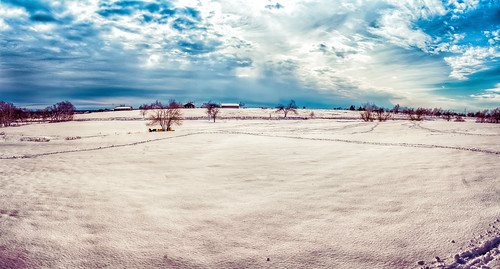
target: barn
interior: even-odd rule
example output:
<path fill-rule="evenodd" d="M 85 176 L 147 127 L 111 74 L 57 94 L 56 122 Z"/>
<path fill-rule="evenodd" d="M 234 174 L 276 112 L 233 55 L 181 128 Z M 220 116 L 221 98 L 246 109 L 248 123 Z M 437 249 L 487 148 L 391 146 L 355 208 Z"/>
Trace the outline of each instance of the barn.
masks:
<path fill-rule="evenodd" d="M 240 105 L 236 103 L 223 103 L 222 105 L 221 103 L 221 108 L 228 108 L 239 109 Z"/>
<path fill-rule="evenodd" d="M 116 106 L 114 109 L 114 111 L 120 111 L 129 110 L 133 110 L 132 106 Z"/>
<path fill-rule="evenodd" d="M 196 106 L 191 102 L 187 103 L 184 105 L 184 108 L 195 108 Z"/>

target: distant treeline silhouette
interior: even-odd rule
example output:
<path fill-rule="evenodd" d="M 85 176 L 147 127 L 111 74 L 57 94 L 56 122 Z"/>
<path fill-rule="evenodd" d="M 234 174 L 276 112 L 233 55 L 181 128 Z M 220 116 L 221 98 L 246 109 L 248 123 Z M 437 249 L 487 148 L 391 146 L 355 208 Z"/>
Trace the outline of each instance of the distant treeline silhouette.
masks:
<path fill-rule="evenodd" d="M 459 113 L 439 108 L 424 108 L 420 107 L 416 109 L 407 107 L 402 107 L 398 104 L 391 109 L 383 108 L 369 102 L 358 107 L 352 105 L 345 110 L 359 111 L 361 115 L 361 119 L 365 121 L 375 121 L 373 120 L 385 121 L 391 118 L 395 115 L 406 115 L 407 119 L 414 121 L 420 121 L 425 119 L 425 117 L 440 117 L 448 121 L 464 121 L 463 117 L 471 117 L 476 118 L 476 122 L 485 123 L 500 123 L 500 108 L 466 113 Z M 14 104 L 0 101 L 0 127 L 5 127 L 17 122 L 51 122 L 72 121 L 75 111 L 75 107 L 69 101 L 65 101 L 57 103 L 44 109 L 31 109 L 16 107 Z M 160 109 L 171 109 L 189 108 L 194 107 L 193 102 L 183 105 L 174 100 L 170 100 L 167 106 L 158 101 L 150 104 L 143 104 L 139 108 L 145 117 L 149 110 Z M 207 116 L 215 121 L 218 113 L 219 104 L 210 101 L 204 104 L 200 107 L 207 109 Z M 296 113 L 298 107 L 292 99 L 287 106 L 281 104 L 276 107 L 278 112 L 283 112 L 286 118 L 288 112 Z M 334 109 L 341 109 L 340 107 Z"/>
<path fill-rule="evenodd" d="M 19 122 L 44 122 L 48 121 L 53 122 L 69 121 L 73 120 L 73 116 L 75 111 L 75 107 L 68 101 L 64 101 L 42 109 L 31 110 L 26 108 L 20 108 L 11 103 L 7 103 L 3 101 L 0 101 L 0 127 L 5 126 L 11 126 L 12 123 Z"/>
<path fill-rule="evenodd" d="M 416 109 L 406 107 L 402 107 L 398 104 L 391 109 L 387 109 L 382 107 L 379 107 L 374 104 L 367 103 L 357 109 L 352 104 L 348 110 L 355 111 L 360 111 L 361 117 L 364 121 L 372 121 L 374 120 L 385 121 L 393 116 L 390 114 L 401 114 L 406 115 L 409 120 L 416 121 L 421 121 L 425 119 L 425 117 L 441 117 L 446 120 L 449 121 L 453 119 L 458 122 L 464 121 L 463 117 L 476 117 L 476 122 L 485 123 L 500 123 L 500 108 L 496 108 L 491 110 L 485 110 L 476 112 L 462 113 L 457 113 L 449 110 L 445 110 L 438 108 L 429 109 L 420 107 Z"/>

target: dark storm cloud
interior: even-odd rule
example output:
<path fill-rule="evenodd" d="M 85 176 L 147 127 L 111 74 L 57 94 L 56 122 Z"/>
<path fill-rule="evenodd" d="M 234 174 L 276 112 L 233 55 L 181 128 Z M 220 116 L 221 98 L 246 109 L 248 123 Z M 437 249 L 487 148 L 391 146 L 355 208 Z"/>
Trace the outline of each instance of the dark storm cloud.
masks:
<path fill-rule="evenodd" d="M 133 13 L 133 10 L 129 9 L 104 9 L 97 12 L 102 16 L 107 17 L 114 15 L 129 15 Z"/>
<path fill-rule="evenodd" d="M 124 7 L 140 7 L 144 6 L 145 2 L 143 1 L 117 1 L 119 2 L 115 2 L 114 5 Z"/>
<path fill-rule="evenodd" d="M 97 36 L 99 34 L 99 30 L 95 28 L 92 24 L 82 23 L 79 23 L 63 27 L 61 30 L 61 35 L 67 39 L 69 40 L 76 41 L 83 41 L 88 38 L 92 38 Z"/>
<path fill-rule="evenodd" d="M 130 15 L 138 11 L 147 11 L 150 13 L 156 13 L 160 12 L 162 14 L 173 15 L 179 11 L 170 9 L 171 5 L 168 1 L 161 1 L 158 3 L 154 3 L 143 1 L 119 1 L 111 4 L 106 3 L 101 5 L 102 9 L 97 12 L 106 17 L 113 15 Z M 186 9 L 181 9 L 182 12 L 186 12 Z M 192 9 L 191 12 L 196 12 L 196 10 Z"/>
<path fill-rule="evenodd" d="M 144 15 L 143 14 L 143 18 L 144 22 L 148 23 L 152 21 L 153 19 L 153 17 L 152 16 Z"/>
<path fill-rule="evenodd" d="M 172 27 L 179 31 L 189 30 L 193 29 L 197 27 L 195 22 L 189 19 L 183 18 L 178 18 L 174 20 L 172 24 Z"/>
<path fill-rule="evenodd" d="M 215 41 L 203 42 L 205 41 L 199 40 L 182 40 L 177 43 L 181 50 L 190 54 L 203 54 L 215 51 L 220 44 L 219 42 Z"/>
<path fill-rule="evenodd" d="M 168 9 L 164 9 L 159 13 L 163 15 L 168 15 L 167 17 L 171 16 L 177 13 L 176 12 L 174 9 L 170 9 L 166 8 Z"/>
<path fill-rule="evenodd" d="M 274 9 L 280 9 L 285 7 L 279 3 L 277 3 L 273 5 L 267 5 L 264 7 L 271 10 Z"/>
<path fill-rule="evenodd" d="M 44 3 L 45 2 L 33 0 L 35 1 L 15 0 L 3 0 L 2 2 L 4 3 L 11 4 L 11 5 L 25 8 L 29 13 L 34 13 L 40 11 L 46 12 L 50 11 L 50 8 Z"/>
<path fill-rule="evenodd" d="M 56 22 L 57 20 L 55 18 L 48 14 L 36 14 L 32 16 L 31 15 L 30 20 L 34 21 L 43 22 Z"/>
<path fill-rule="evenodd" d="M 11 0 L 7 0 L 2 2 L 13 6 L 20 7 L 24 8 L 30 15 L 30 20 L 34 22 L 57 22 L 58 20 L 54 18 L 52 14 L 52 10 L 50 6 L 41 1 L 27 1 Z"/>
<path fill-rule="evenodd" d="M 200 20 L 201 19 L 200 14 L 200 12 L 194 8 L 188 7 L 187 8 L 181 9 L 181 12 L 191 17 L 196 20 Z"/>
<path fill-rule="evenodd" d="M 151 13 L 155 13 L 159 11 L 160 10 L 160 6 L 158 4 L 152 3 L 147 5 L 146 4 L 145 9 L 146 9 Z"/>

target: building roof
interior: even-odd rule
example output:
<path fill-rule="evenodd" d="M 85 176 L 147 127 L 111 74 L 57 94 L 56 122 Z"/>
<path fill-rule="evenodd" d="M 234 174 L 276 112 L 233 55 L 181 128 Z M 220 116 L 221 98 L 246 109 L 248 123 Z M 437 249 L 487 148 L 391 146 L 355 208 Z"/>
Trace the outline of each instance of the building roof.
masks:
<path fill-rule="evenodd" d="M 116 110 L 131 110 L 133 109 L 132 106 L 117 106 L 113 109 Z"/>

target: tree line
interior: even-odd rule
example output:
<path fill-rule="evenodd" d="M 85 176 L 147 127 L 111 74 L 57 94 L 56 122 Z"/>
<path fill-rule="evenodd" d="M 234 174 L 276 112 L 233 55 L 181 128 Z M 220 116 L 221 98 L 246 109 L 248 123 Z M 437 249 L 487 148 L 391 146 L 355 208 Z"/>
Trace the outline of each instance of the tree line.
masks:
<path fill-rule="evenodd" d="M 464 117 L 469 117 L 476 118 L 476 122 L 485 123 L 500 123 L 500 108 L 496 108 L 491 110 L 486 110 L 475 112 L 463 113 L 459 113 L 448 110 L 444 110 L 440 108 L 432 108 L 432 109 L 420 107 L 416 109 L 406 107 L 402 107 L 398 104 L 391 109 L 387 109 L 382 107 L 379 107 L 374 104 L 367 103 L 357 109 L 352 104 L 349 110 L 354 111 L 360 111 L 361 117 L 364 121 L 375 121 L 373 120 L 385 121 L 394 115 L 399 114 L 406 115 L 408 120 L 415 121 L 421 121 L 425 119 L 425 117 L 440 117 L 448 121 L 453 120 L 459 122 L 464 121 Z"/>
<path fill-rule="evenodd" d="M 426 116 L 441 117 L 446 120 L 463 121 L 464 116 L 475 117 L 477 122 L 486 123 L 500 123 L 500 108 L 467 113 L 458 113 L 438 108 L 429 109 L 427 108 L 415 108 L 402 107 L 398 104 L 391 109 L 376 106 L 375 104 L 367 103 L 357 108 L 352 104 L 348 110 L 355 111 L 360 111 L 361 119 L 365 121 L 375 121 L 373 120 L 385 121 L 389 119 L 394 115 L 401 114 L 407 115 L 409 120 L 422 121 Z M 59 122 L 72 120 L 75 112 L 75 107 L 68 101 L 60 102 L 42 109 L 33 110 L 17 107 L 11 103 L 0 101 L 0 127 L 10 126 L 14 122 Z M 145 104 L 140 106 L 141 113 L 145 118 L 147 115 L 151 125 L 159 124 L 163 130 L 169 130 L 173 124 L 181 125 L 183 119 L 181 110 L 184 106 L 172 99 L 165 105 L 158 101 L 150 104 Z M 211 101 L 200 106 L 206 109 L 206 113 L 209 119 L 215 121 L 220 111 L 220 105 Z M 276 108 L 276 112 L 283 112 L 285 119 L 290 112 L 296 114 L 298 107 L 293 99 L 288 105 L 279 104 Z"/>
<path fill-rule="evenodd" d="M 0 127 L 6 127 L 11 125 L 16 122 L 56 122 L 69 121 L 73 120 L 73 118 L 75 111 L 75 107 L 68 101 L 63 101 L 47 107 L 44 109 L 38 109 L 34 110 L 25 108 L 16 107 L 13 103 L 8 103 L 0 100 Z"/>

